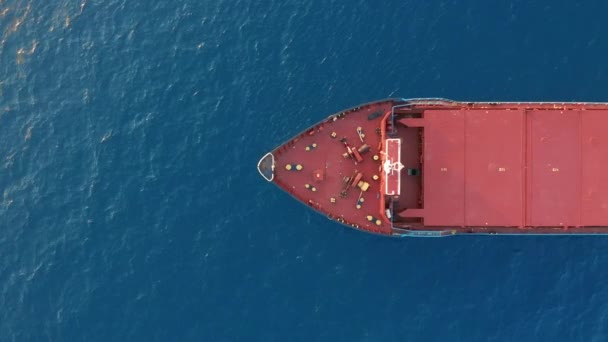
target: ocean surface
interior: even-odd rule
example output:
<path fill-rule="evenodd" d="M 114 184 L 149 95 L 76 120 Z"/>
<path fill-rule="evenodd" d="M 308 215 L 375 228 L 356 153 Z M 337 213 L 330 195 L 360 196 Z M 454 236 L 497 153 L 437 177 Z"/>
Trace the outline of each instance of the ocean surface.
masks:
<path fill-rule="evenodd" d="M 390 239 L 357 232 L 328 221 L 262 179 L 254 168 L 260 156 L 309 125 L 343 108 L 386 97 L 442 97 L 461 100 L 607 101 L 608 55 L 607 1 L 457 1 L 145 0 L 3 0 L 0 9 L 0 341 L 599 341 L 608 341 L 608 237 L 471 237 Z"/>

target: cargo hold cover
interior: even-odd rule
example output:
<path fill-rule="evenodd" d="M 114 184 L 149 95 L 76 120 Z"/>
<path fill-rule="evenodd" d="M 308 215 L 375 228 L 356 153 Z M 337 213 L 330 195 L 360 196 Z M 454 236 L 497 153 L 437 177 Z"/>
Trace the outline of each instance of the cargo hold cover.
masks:
<path fill-rule="evenodd" d="M 608 175 L 604 171 L 608 166 L 608 135 L 600 127 L 608 127 L 608 110 L 517 110 L 459 109 L 455 110 L 428 110 L 424 112 L 424 163 L 423 168 L 424 224 L 428 226 L 507 226 L 522 227 L 589 226 L 608 225 Z"/>

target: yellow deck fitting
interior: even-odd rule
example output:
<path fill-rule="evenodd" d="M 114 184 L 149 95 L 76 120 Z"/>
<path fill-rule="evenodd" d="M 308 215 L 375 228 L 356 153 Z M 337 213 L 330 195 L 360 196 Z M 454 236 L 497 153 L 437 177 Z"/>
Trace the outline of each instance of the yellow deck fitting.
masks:
<path fill-rule="evenodd" d="M 335 131 L 331 133 L 330 136 L 332 138 L 336 138 L 337 137 L 337 133 Z"/>
<path fill-rule="evenodd" d="M 285 167 L 285 169 L 289 171 L 290 170 L 292 170 L 292 165 L 290 164 L 286 164 Z"/>
<path fill-rule="evenodd" d="M 380 226 L 381 224 L 381 220 L 379 219 L 377 219 L 370 215 L 367 215 L 366 217 L 368 221 L 373 222 L 377 225 Z"/>
<path fill-rule="evenodd" d="M 314 192 L 316 191 L 316 188 L 315 187 L 310 185 L 311 184 L 305 184 L 305 187 L 310 190 Z"/>
<path fill-rule="evenodd" d="M 377 155 L 373 155 L 373 160 L 378 161 L 379 160 L 379 156 Z"/>
<path fill-rule="evenodd" d="M 306 151 L 310 151 L 316 148 L 318 146 L 316 145 L 318 144 L 314 143 L 305 147 Z"/>
<path fill-rule="evenodd" d="M 357 209 L 361 209 L 362 205 L 364 201 L 364 198 L 360 197 L 357 202 L 356 207 Z"/>
<path fill-rule="evenodd" d="M 335 197 L 331 197 L 330 199 L 330 203 L 336 203 L 336 198 Z"/>
<path fill-rule="evenodd" d="M 363 181 L 359 181 L 357 185 L 362 191 L 367 191 L 369 188 L 370 184 L 367 182 Z"/>
<path fill-rule="evenodd" d="M 377 181 L 379 178 L 379 176 L 374 174 L 372 177 L 373 180 Z"/>
<path fill-rule="evenodd" d="M 296 166 L 296 170 L 300 171 L 301 169 L 302 171 L 303 167 L 301 164 L 297 164 Z"/>

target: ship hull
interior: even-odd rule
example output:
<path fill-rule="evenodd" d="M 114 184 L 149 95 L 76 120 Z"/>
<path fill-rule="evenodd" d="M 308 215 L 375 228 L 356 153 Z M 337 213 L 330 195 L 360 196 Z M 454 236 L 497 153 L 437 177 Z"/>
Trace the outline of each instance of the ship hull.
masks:
<path fill-rule="evenodd" d="M 450 236 L 457 234 L 526 234 L 531 235 L 608 234 L 608 161 L 608 103 L 512 102 L 461 102 L 442 99 L 387 99 L 364 104 L 335 113 L 292 138 L 264 156 L 258 165 L 260 174 L 299 201 L 334 221 L 361 231 L 395 237 L 413 236 L 428 237 Z"/>

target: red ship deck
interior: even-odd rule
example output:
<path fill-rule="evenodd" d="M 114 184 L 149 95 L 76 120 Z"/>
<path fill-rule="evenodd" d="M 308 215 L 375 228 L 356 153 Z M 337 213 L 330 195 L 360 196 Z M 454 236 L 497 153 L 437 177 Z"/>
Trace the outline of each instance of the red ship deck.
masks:
<path fill-rule="evenodd" d="M 608 139 L 604 137 L 608 124 L 608 109 L 585 109 L 575 107 L 562 109 L 540 108 L 506 108 L 500 109 L 468 108 L 425 110 L 417 125 L 424 128 L 424 209 L 417 212 L 426 228 L 437 227 L 462 227 L 535 228 L 599 227 L 608 225 L 608 177 L 605 172 L 608 162 Z"/>
<path fill-rule="evenodd" d="M 608 104 L 561 103 L 462 103 L 446 101 L 398 101 L 388 100 L 358 107 L 332 116 L 274 151 L 274 181 L 298 199 L 334 219 L 353 227 L 382 234 L 405 235 L 421 235 L 442 232 L 448 235 L 457 232 L 482 233 L 608 233 L 608 137 Z M 360 155 L 356 152 L 365 142 L 370 150 Z M 365 192 L 356 184 L 361 181 L 370 185 Z M 361 127 L 365 137 L 362 142 L 356 128 Z M 349 183 L 347 195 L 341 197 L 341 192 Z M 298 163 L 304 167 L 299 171 L 293 169 Z M 284 169 L 287 164 L 293 165 L 291 171 Z M 353 153 L 349 153 L 343 137 Z"/>
<path fill-rule="evenodd" d="M 379 200 L 380 192 L 381 161 L 379 151 L 381 143 L 380 130 L 382 119 L 392 111 L 392 101 L 374 103 L 339 113 L 322 122 L 293 139 L 273 152 L 275 160 L 274 181 L 297 199 L 337 221 L 356 228 L 379 233 L 390 234 L 392 225 L 381 217 Z M 358 150 L 364 143 L 369 147 L 369 151 L 359 153 L 360 162 L 354 154 L 349 159 L 342 156 L 349 151 L 342 141 L 343 138 L 352 150 Z M 370 185 L 365 191 L 356 185 L 360 181 Z M 353 181 L 357 178 L 355 183 L 350 186 L 343 181 L 346 176 Z M 363 135 L 363 142 L 356 131 L 359 126 Z M 291 170 L 285 169 L 288 164 L 292 166 Z M 297 170 L 297 164 L 302 166 L 302 170 Z M 378 156 L 378 160 L 374 160 L 373 155 Z M 373 179 L 374 175 L 378 176 L 378 180 Z M 346 195 L 341 194 L 346 188 Z"/>

